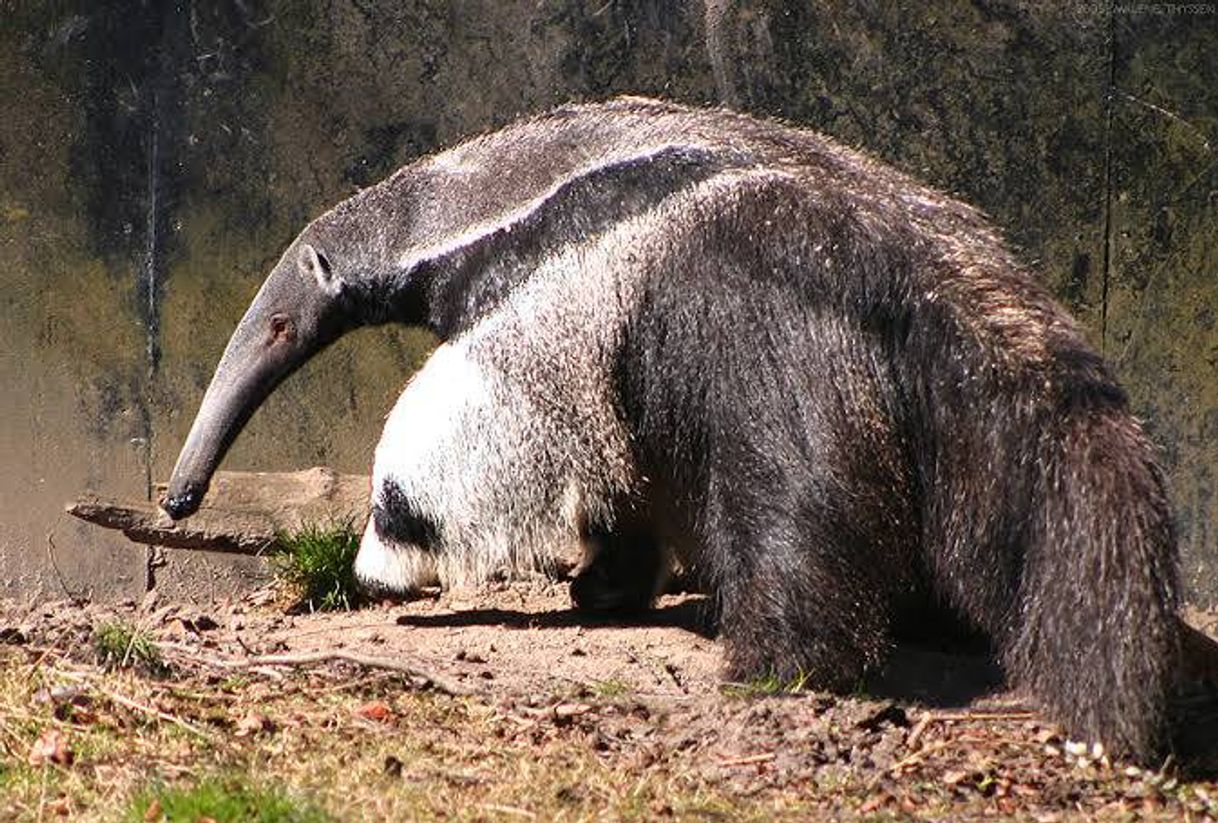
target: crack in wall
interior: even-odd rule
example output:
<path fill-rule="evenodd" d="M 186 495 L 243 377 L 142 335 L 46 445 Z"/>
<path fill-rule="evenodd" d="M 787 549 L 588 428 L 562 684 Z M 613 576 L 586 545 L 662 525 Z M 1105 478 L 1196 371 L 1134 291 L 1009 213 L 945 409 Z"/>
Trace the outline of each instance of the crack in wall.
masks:
<path fill-rule="evenodd" d="M 153 469 L 154 429 L 151 417 L 151 391 L 159 369 L 159 318 L 158 285 L 161 262 L 159 253 L 160 187 L 160 154 L 161 126 L 160 95 L 155 86 L 152 91 L 149 118 L 148 151 L 146 189 L 146 232 L 143 263 L 139 275 L 144 290 L 145 334 L 145 387 L 139 395 L 140 417 L 144 447 L 142 456 L 146 499 L 153 500 Z M 154 565 L 156 554 L 155 546 L 147 545 L 145 549 L 144 590 L 149 592 L 155 585 Z"/>
<path fill-rule="evenodd" d="M 152 95 L 148 141 L 147 202 L 145 246 L 141 277 L 144 291 L 146 379 L 145 391 L 141 393 L 142 411 L 147 421 L 145 456 L 145 493 L 150 500 L 153 490 L 152 471 L 153 433 L 150 420 L 150 399 L 148 395 L 159 368 L 159 321 L 158 286 L 160 265 L 159 240 L 160 201 L 159 197 L 160 177 L 159 169 L 160 155 L 160 113 L 158 92 L 154 88 Z"/>
<path fill-rule="evenodd" d="M 739 102 L 725 54 L 724 27 L 724 19 L 730 0 L 704 0 L 704 37 L 707 53 L 718 95 L 718 102 L 732 106 L 738 106 Z"/>
<path fill-rule="evenodd" d="M 1113 154 L 1113 121 L 1116 92 L 1116 27 L 1115 8 L 1110 4 L 1108 11 L 1108 74 L 1104 102 L 1104 214 L 1101 292 L 1100 343 L 1101 353 L 1106 355 L 1108 347 L 1108 321 L 1110 280 L 1112 260 Z"/>

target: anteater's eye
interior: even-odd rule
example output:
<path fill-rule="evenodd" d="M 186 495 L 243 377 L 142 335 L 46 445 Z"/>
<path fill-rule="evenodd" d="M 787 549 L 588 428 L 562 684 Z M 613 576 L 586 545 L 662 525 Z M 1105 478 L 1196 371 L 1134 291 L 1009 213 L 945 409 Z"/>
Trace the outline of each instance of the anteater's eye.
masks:
<path fill-rule="evenodd" d="M 294 324 L 289 316 L 282 314 L 274 314 L 270 320 L 270 334 L 271 342 L 283 340 L 290 340 L 294 338 Z"/>

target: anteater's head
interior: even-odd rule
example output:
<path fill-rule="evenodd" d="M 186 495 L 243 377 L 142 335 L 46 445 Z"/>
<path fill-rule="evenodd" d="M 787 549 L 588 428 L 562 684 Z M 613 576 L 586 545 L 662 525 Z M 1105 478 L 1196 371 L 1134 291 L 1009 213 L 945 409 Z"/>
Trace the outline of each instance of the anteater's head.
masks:
<path fill-rule="evenodd" d="M 626 100 L 615 105 L 572 109 L 503 129 L 406 166 L 386 180 L 355 195 L 313 222 L 287 249 L 240 322 L 223 355 L 175 467 L 162 506 L 176 520 L 197 511 L 214 471 L 244 424 L 275 386 L 315 353 L 353 326 L 390 321 L 417 324 L 426 321 L 442 338 L 460 325 L 458 314 L 486 310 L 478 300 L 512 281 L 508 268 L 531 273 L 530 255 L 539 256 L 548 246 L 533 235 L 544 231 L 551 246 L 565 243 L 563 229 L 578 234 L 644 210 L 675 187 L 699 180 L 713 169 L 701 151 L 669 146 L 670 138 L 654 132 L 655 117 L 671 108 L 650 101 Z M 458 272 L 477 271 L 488 260 L 499 266 L 495 287 L 480 290 Z M 452 288 L 444 295 L 428 284 L 444 277 Z M 447 310 L 452 323 L 435 320 Z M 574 216 L 564 222 L 555 215 Z"/>
<path fill-rule="evenodd" d="M 346 331 L 367 321 L 360 311 L 361 297 L 374 281 L 376 265 L 364 242 L 336 229 L 337 218 L 328 215 L 311 224 L 288 248 L 272 271 L 235 329 L 204 397 L 188 437 L 176 463 L 162 507 L 174 520 L 186 517 L 198 510 L 214 471 L 242 427 L 267 396 L 285 377 Z"/>

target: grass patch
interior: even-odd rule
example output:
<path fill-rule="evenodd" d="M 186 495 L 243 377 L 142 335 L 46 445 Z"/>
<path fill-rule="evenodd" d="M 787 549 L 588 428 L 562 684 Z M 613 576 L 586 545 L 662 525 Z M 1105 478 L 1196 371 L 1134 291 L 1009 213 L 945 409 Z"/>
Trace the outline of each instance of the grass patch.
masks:
<path fill-rule="evenodd" d="M 112 621 L 101 624 L 95 628 L 93 636 L 93 646 L 99 665 L 108 670 L 133 668 L 158 676 L 166 674 L 169 670 L 162 659 L 159 649 L 150 637 L 137 627 L 125 621 Z"/>
<path fill-rule="evenodd" d="M 684 761 L 661 752 L 657 761 L 636 761 L 629 749 L 613 757 L 593 747 L 582 724 L 556 720 L 546 713 L 528 730 L 489 704 L 415 692 L 400 678 L 335 682 L 333 673 L 297 674 L 274 682 L 252 676 L 231 695 L 217 688 L 212 674 L 175 666 L 172 681 L 133 676 L 132 670 L 94 671 L 90 719 L 57 720 L 53 706 L 39 701 L 35 694 L 59 679 L 58 668 L 78 673 L 81 665 L 67 658 L 0 646 L 0 820 L 33 823 L 61 819 L 139 821 L 203 821 L 452 820 L 481 821 L 691 818 L 769 821 L 783 817 L 809 819 L 803 796 L 737 799 L 729 789 L 684 768 Z M 28 754 L 53 731 L 73 756 L 58 762 L 30 763 Z M 359 711 L 372 700 L 392 706 L 390 718 L 372 728 Z M 242 734 L 239 725 L 252 710 L 273 722 L 256 733 Z M 169 717 L 215 732 L 211 740 L 184 733 Z M 164 714 L 150 715 L 104 697 L 108 691 Z"/>
<path fill-rule="evenodd" d="M 590 690 L 593 695 L 600 698 L 613 698 L 625 696 L 631 692 L 630 686 L 618 680 L 606 680 L 604 681 L 595 681 L 590 685 Z"/>
<path fill-rule="evenodd" d="M 784 695 L 791 695 L 803 693 L 807 687 L 808 675 L 801 671 L 791 678 L 783 678 L 773 673 L 768 674 L 743 683 L 725 683 L 720 686 L 720 691 L 724 696 L 736 698 L 747 698 Z"/>
<path fill-rule="evenodd" d="M 205 819 L 254 823 L 320 823 L 331 819 L 322 811 L 295 798 L 280 786 L 253 787 L 238 775 L 226 778 L 207 778 L 192 786 L 162 787 L 142 792 L 131 803 L 125 818 L 133 823 L 141 823 L 148 820 L 189 823 Z"/>
<path fill-rule="evenodd" d="M 276 576 L 283 581 L 299 604 L 310 611 L 349 610 L 359 605 L 360 597 L 354 573 L 354 561 L 359 548 L 359 536 L 348 522 L 323 526 L 310 524 L 293 533 L 285 533 L 277 536 L 277 551 L 273 558 Z"/>

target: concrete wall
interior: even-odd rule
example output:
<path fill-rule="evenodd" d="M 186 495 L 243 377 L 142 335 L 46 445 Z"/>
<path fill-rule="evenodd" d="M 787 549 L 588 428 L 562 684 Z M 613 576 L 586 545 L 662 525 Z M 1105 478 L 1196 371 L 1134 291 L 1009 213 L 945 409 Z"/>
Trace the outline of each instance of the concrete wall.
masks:
<path fill-rule="evenodd" d="M 154 582 L 172 594 L 206 598 L 229 590 L 243 571 L 231 559 L 153 552 L 61 516 L 61 504 L 84 490 L 141 497 L 168 472 L 226 338 L 280 250 L 312 215 L 422 153 L 561 101 L 635 92 L 735 107 L 804 123 L 853 143 L 986 209 L 1089 327 L 1127 382 L 1137 408 L 1164 449 L 1179 513 L 1188 584 L 1195 601 L 1218 602 L 1218 503 L 1212 490 L 1218 450 L 1218 20 L 1214 7 L 1089 3 L 789 3 L 734 0 L 676 3 L 657 0 L 381 2 L 357 1 L 0 3 L 0 384 L 0 594 L 137 596 Z M 430 342 L 408 329 L 382 329 L 352 335 L 283 385 L 235 444 L 225 468 L 288 469 L 319 463 L 366 472 L 383 415 Z"/>

